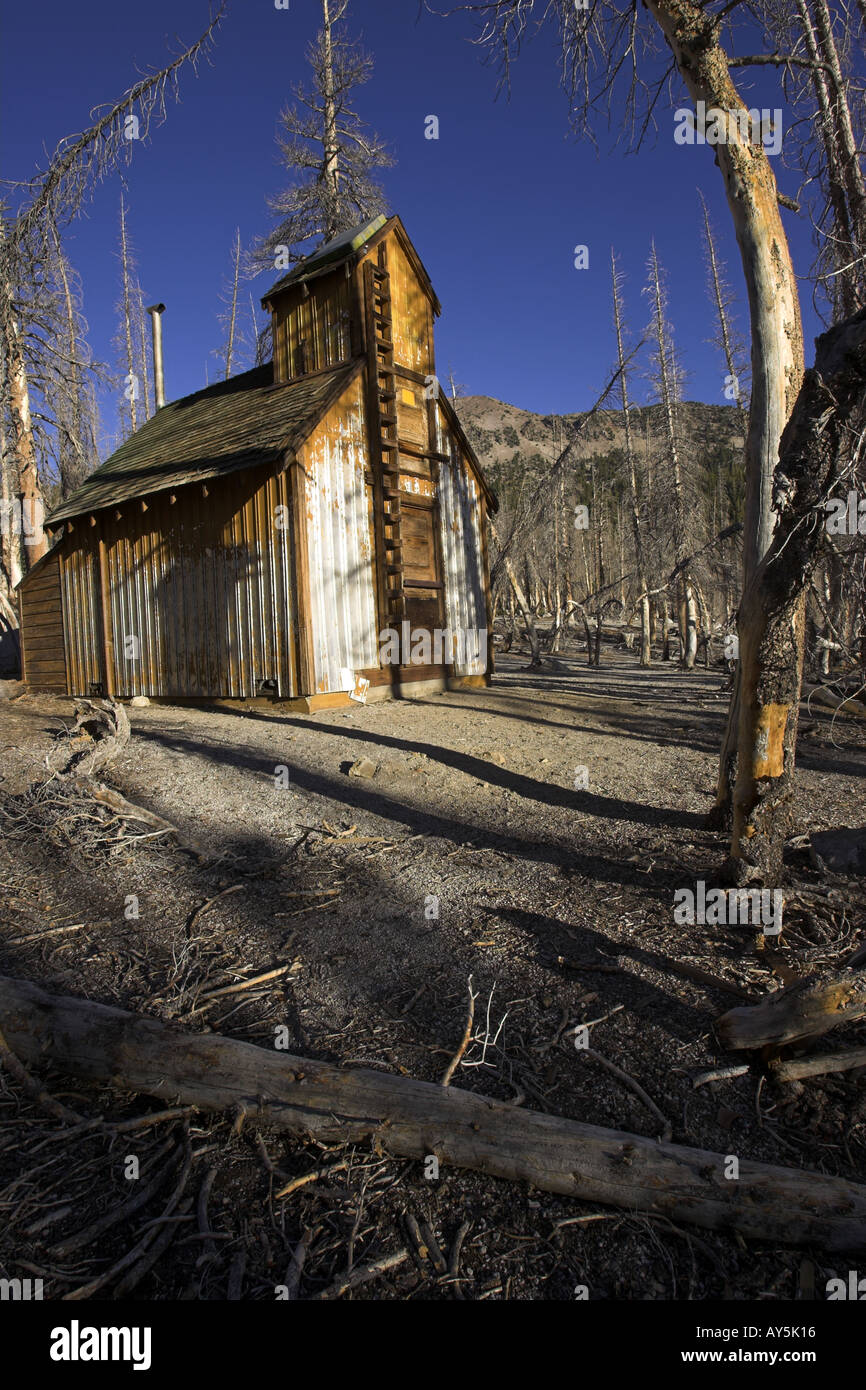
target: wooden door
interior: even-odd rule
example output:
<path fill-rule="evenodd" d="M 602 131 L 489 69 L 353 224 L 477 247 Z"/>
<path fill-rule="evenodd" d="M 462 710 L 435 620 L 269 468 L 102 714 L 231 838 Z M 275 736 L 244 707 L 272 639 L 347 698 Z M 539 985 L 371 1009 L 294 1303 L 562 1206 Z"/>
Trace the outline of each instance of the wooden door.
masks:
<path fill-rule="evenodd" d="M 441 671 L 449 658 L 443 648 L 444 610 L 444 586 L 438 537 L 438 510 L 431 479 L 402 474 L 400 479 L 403 582 L 410 639 L 409 664 L 413 678 L 418 679 Z M 406 654 L 402 662 L 405 672 Z"/>

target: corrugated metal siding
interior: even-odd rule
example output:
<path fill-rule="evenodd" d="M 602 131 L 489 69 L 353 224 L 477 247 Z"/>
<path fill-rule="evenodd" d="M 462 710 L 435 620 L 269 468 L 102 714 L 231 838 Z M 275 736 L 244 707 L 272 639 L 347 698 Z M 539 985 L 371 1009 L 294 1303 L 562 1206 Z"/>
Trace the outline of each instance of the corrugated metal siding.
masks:
<path fill-rule="evenodd" d="M 437 410 L 439 425 L 439 451 L 450 455 L 450 462 L 439 462 L 439 495 L 443 560 L 445 571 L 445 603 L 447 624 L 452 633 L 486 633 L 487 619 L 481 534 L 481 512 L 477 484 L 455 441 Z M 455 662 L 454 669 L 457 676 L 484 675 L 487 667 L 485 638 L 475 658 Z"/>
<path fill-rule="evenodd" d="M 308 538 L 310 586 L 309 602 L 312 633 L 315 693 L 336 692 L 350 688 L 342 673 L 379 666 L 373 575 L 372 539 L 364 474 L 367 456 L 362 377 L 358 377 L 326 416 L 313 438 L 299 456 L 304 471 Z"/>
<path fill-rule="evenodd" d="M 28 690 L 65 694 L 67 687 L 59 557 L 51 553 L 25 577 L 18 590 L 20 607 L 20 633 L 24 680 Z"/>
<path fill-rule="evenodd" d="M 87 693 L 90 681 L 102 681 L 98 538 L 104 539 L 111 631 L 110 654 L 116 696 L 252 697 L 260 693 L 259 681 L 276 681 L 275 694 L 284 699 L 295 695 L 291 591 L 291 529 L 285 475 L 262 478 L 259 472 L 211 482 L 207 498 L 199 487 L 179 490 L 174 505 L 167 494 L 152 497 L 145 512 L 137 501 L 122 507 L 120 518 L 99 513 L 96 528 L 75 528 L 63 566 L 71 693 Z"/>
<path fill-rule="evenodd" d="M 92 685 L 103 683 L 102 634 L 99 597 L 98 543 L 94 528 L 79 525 L 64 543 L 60 561 L 66 655 L 69 694 L 88 696 Z"/>

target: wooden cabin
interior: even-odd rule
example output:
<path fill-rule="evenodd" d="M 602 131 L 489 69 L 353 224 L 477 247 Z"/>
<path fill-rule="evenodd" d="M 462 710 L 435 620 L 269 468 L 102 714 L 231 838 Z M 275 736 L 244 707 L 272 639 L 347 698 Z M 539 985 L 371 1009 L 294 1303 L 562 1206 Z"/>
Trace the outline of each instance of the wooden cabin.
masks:
<path fill-rule="evenodd" d="M 489 581 L 485 518 L 496 502 L 451 405 L 435 380 L 434 322 L 441 305 L 399 218 L 378 218 L 325 244 L 276 283 L 261 302 L 272 316 L 274 361 L 162 407 L 45 520 L 54 545 L 20 584 L 23 677 L 29 691 L 179 699 L 271 697 L 314 709 L 364 695 L 410 694 L 488 680 Z"/>

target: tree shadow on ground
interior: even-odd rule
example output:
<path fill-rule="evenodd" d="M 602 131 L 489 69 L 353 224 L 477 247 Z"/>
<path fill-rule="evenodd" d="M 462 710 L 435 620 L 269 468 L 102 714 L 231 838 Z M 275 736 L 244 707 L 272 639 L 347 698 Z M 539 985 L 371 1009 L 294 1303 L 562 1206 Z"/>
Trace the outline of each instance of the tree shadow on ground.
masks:
<path fill-rule="evenodd" d="M 451 769 L 529 800 L 591 816 L 649 826 L 698 829 L 702 823 L 701 815 L 688 811 L 654 807 L 584 791 L 577 791 L 534 779 L 469 754 L 434 744 L 371 731 L 313 723 L 307 718 L 288 716 L 271 716 L 252 711 L 221 710 L 220 713 L 301 730 L 309 734 L 347 740 L 417 756 L 422 755 Z M 333 790 L 337 784 L 330 779 L 322 779 L 302 768 L 293 769 L 288 765 L 299 786 L 353 805 L 362 805 L 381 814 L 392 814 L 395 803 L 374 793 L 364 795 L 350 785 L 341 784 L 338 791 Z M 273 765 L 259 759 L 251 769 L 273 774 Z M 211 751 L 208 756 L 237 765 L 236 758 Z M 140 729 L 137 736 L 161 739 L 160 735 Z M 383 812 L 376 803 L 377 799 L 389 809 Z M 180 740 L 197 746 L 197 740 Z"/>

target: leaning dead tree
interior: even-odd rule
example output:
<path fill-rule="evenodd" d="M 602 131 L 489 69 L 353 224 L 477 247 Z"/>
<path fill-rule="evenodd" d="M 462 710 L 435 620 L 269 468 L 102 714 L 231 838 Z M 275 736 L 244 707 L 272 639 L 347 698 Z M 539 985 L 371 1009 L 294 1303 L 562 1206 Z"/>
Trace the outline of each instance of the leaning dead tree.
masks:
<path fill-rule="evenodd" d="M 35 532 L 10 564 L 25 569 L 43 555 L 48 544 L 41 526 L 45 487 L 51 479 L 37 424 L 54 426 L 50 395 L 45 395 L 45 384 L 63 377 L 71 391 L 76 375 L 84 369 L 85 353 L 67 351 L 69 318 L 61 332 L 44 331 L 46 316 L 63 324 L 64 302 L 57 285 L 57 249 L 64 230 L 77 215 L 98 184 L 132 156 L 134 147 L 165 119 L 167 99 L 178 96 L 180 72 L 208 55 L 228 1 L 223 0 L 203 34 L 166 66 L 140 79 L 115 102 L 92 113 L 92 124 L 79 134 L 62 140 L 45 167 L 28 180 L 5 183 L 8 203 L 0 229 L 0 390 L 0 411 L 4 448 L 4 488 L 11 490 Z M 75 412 L 61 425 L 71 429 Z"/>

